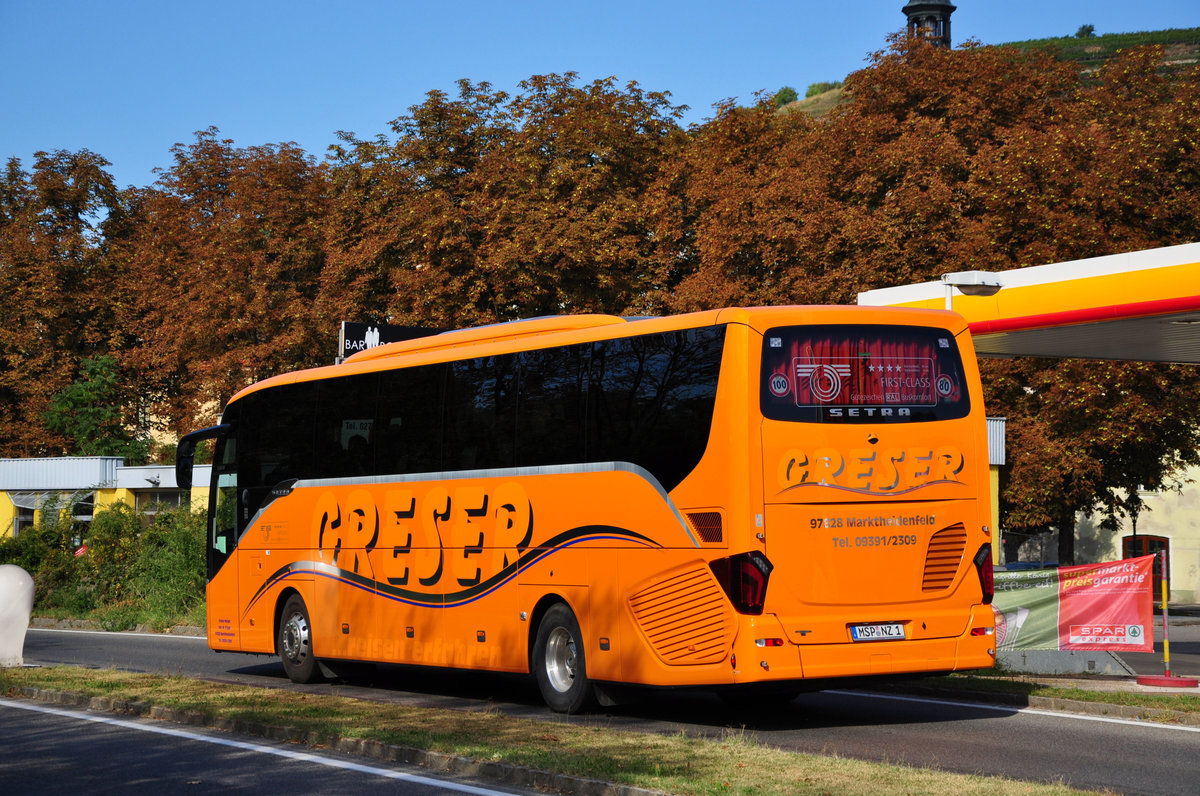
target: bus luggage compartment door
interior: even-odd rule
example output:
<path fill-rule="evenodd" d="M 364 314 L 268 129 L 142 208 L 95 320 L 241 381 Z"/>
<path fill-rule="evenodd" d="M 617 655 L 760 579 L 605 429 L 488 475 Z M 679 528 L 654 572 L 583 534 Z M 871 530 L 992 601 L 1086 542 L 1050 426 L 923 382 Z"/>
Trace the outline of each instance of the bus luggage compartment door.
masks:
<path fill-rule="evenodd" d="M 968 529 L 978 527 L 976 501 L 966 500 L 862 504 L 809 504 L 767 505 L 766 510 L 766 554 L 775 567 L 764 612 L 777 614 L 794 643 L 825 644 L 868 640 L 868 633 L 884 634 L 880 640 L 954 637 L 964 632 L 969 613 L 964 607 L 979 601 L 978 585 L 970 580 L 973 554 Z M 897 624 L 903 627 L 903 635 L 896 637 Z"/>

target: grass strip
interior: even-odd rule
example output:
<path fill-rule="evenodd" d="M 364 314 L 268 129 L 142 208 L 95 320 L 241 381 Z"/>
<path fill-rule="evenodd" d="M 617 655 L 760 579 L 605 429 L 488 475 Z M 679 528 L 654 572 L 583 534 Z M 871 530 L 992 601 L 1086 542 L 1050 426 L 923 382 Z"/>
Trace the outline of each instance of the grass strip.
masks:
<path fill-rule="evenodd" d="M 293 729 L 323 745 L 331 745 L 339 738 L 361 739 L 629 785 L 674 794 L 948 794 L 1063 794 L 1083 792 L 1057 784 L 1039 784 L 779 750 L 759 743 L 736 729 L 715 740 L 679 734 L 663 735 L 516 718 L 497 713 L 432 709 L 362 701 L 344 697 L 257 688 L 163 676 L 61 666 L 57 667 L 0 670 L 0 691 L 11 697 L 30 687 L 138 702 L 201 714 L 209 720 L 230 720 Z"/>

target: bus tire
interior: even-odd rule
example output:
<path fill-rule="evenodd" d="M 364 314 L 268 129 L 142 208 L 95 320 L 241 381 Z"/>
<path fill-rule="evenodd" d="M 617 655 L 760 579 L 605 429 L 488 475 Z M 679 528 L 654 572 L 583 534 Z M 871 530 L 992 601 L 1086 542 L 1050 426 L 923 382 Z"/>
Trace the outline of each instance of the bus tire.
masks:
<path fill-rule="evenodd" d="M 539 624 L 534 646 L 532 667 L 535 679 L 545 702 L 555 712 L 572 714 L 580 711 L 591 703 L 592 689 L 586 674 L 586 662 L 581 631 L 577 620 L 570 608 L 562 603 L 556 603 L 548 609 Z"/>
<path fill-rule="evenodd" d="M 321 681 L 321 671 L 312 650 L 311 624 L 305 603 L 298 594 L 293 594 L 287 601 L 280 616 L 277 638 L 277 651 L 280 656 L 289 679 L 296 683 L 303 684 Z"/>

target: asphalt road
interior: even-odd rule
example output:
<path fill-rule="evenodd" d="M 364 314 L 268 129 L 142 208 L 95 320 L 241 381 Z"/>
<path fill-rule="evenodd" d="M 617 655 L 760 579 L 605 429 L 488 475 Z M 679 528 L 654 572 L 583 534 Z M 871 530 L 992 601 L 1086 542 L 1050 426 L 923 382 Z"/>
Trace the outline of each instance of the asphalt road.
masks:
<path fill-rule="evenodd" d="M 410 796 L 500 796 L 525 792 L 498 788 L 481 783 L 430 777 L 427 772 L 392 764 L 368 761 L 255 739 L 240 739 L 227 734 L 57 708 L 25 701 L 0 698 L 0 793 L 25 795 L 75 793 L 167 794 L 250 793 L 326 794 L 392 793 Z"/>
<path fill-rule="evenodd" d="M 1200 728 L 1191 728 L 862 692 L 832 691 L 804 695 L 758 716 L 735 711 L 708 694 L 647 691 L 632 703 L 585 716 L 561 717 L 543 707 L 535 688 L 523 677 L 382 666 L 366 677 L 347 682 L 298 687 L 287 680 L 277 658 L 210 652 L 202 639 L 131 634 L 84 633 L 30 629 L 25 646 L 25 663 L 59 663 L 186 675 L 298 691 L 329 692 L 357 698 L 468 710 L 488 710 L 549 720 L 588 723 L 647 732 L 689 734 L 718 737 L 733 729 L 780 748 L 1045 782 L 1063 782 L 1077 787 L 1108 788 L 1121 793 L 1174 794 L 1197 792 Z M 1172 662 L 1176 661 L 1176 632 L 1172 626 Z"/>
<path fill-rule="evenodd" d="M 1200 677 L 1200 616 L 1172 616 L 1169 627 L 1170 667 L 1173 675 L 1185 675 L 1193 678 Z M 1165 670 L 1163 650 L 1161 616 L 1155 616 L 1155 636 L 1154 653 L 1120 653 L 1119 657 L 1139 675 L 1163 675 Z"/>

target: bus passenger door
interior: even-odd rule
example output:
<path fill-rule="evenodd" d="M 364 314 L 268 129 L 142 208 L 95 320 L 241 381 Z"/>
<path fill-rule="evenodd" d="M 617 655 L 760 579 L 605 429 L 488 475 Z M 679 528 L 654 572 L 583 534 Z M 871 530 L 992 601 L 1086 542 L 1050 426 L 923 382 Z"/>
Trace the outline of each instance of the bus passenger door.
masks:
<path fill-rule="evenodd" d="M 215 493 L 210 508 L 207 553 L 206 623 L 209 647 L 216 650 L 241 650 L 239 620 L 239 586 L 236 560 L 232 560 L 237 542 L 237 475 L 231 464 L 227 472 L 221 472 L 225 465 L 219 462 L 215 485 Z M 232 459 L 232 443 L 223 446 Z"/>

